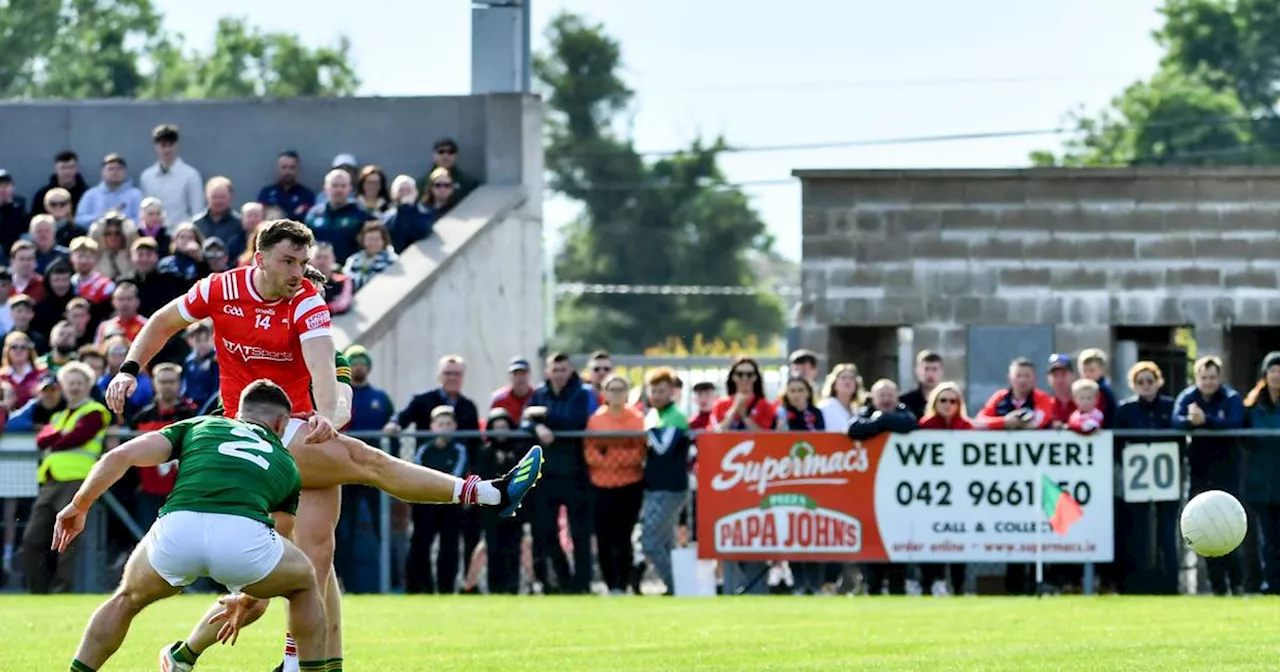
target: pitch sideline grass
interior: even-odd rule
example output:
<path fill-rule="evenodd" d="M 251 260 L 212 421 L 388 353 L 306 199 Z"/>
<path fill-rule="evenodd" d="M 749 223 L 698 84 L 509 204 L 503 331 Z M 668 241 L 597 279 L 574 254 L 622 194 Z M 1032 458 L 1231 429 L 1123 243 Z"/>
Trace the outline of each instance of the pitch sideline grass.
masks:
<path fill-rule="evenodd" d="M 1273 634 L 1280 619 L 1280 599 L 1063 597 L 1053 598 L 814 598 L 762 597 L 710 599 L 348 596 L 344 601 L 347 669 L 380 671 L 471 669 L 542 672 L 688 670 L 1018 670 L 1179 670 L 1275 670 L 1280 663 L 1280 639 Z M 28 596 L 0 595 L 0 669 L 10 672 L 65 670 L 89 616 L 103 596 Z M 182 596 L 155 605 L 138 617 L 124 646 L 104 671 L 155 670 L 155 654 L 163 643 L 182 638 L 210 603 L 210 596 Z M 285 609 L 277 602 L 263 621 L 244 632 L 236 648 L 217 647 L 201 658 L 198 671 L 269 672 L 279 659 Z"/>

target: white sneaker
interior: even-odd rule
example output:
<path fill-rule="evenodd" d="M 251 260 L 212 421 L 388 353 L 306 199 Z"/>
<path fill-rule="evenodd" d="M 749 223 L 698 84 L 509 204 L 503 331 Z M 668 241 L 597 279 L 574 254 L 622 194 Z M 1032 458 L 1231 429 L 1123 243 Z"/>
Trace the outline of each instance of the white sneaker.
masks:
<path fill-rule="evenodd" d="M 181 642 L 175 642 L 164 646 L 160 651 L 158 659 L 160 672 L 193 672 L 193 665 L 176 660 L 173 655 L 173 651 Z"/>
<path fill-rule="evenodd" d="M 934 597 L 947 597 L 951 594 L 947 583 L 940 579 L 933 582 L 931 588 L 931 592 Z"/>

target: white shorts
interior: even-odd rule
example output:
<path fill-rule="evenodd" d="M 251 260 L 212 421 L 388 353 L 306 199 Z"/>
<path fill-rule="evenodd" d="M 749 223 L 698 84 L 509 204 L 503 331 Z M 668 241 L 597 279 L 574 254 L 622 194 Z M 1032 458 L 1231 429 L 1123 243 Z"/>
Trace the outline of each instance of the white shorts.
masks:
<path fill-rule="evenodd" d="M 261 522 L 237 515 L 184 511 L 174 511 L 160 518 L 153 524 L 145 539 L 148 559 L 158 574 L 173 586 L 187 586 L 202 577 L 209 577 L 236 592 L 265 578 L 275 569 L 284 554 L 284 543 L 274 530 Z"/>

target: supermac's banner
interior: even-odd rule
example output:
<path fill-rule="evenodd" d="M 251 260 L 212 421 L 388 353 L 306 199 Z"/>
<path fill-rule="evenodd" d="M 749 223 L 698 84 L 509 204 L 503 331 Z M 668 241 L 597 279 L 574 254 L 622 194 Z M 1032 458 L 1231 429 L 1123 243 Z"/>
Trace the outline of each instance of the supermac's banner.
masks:
<path fill-rule="evenodd" d="M 1068 431 L 920 431 L 905 435 L 884 435 L 858 442 L 835 433 L 709 433 L 698 436 L 697 519 L 700 557 L 740 560 L 780 560 L 926 562 L 1033 562 L 1039 551 L 1044 562 L 1110 562 L 1113 557 L 1113 483 L 1112 438 L 1108 431 L 1085 437 Z M 1042 500 L 1046 477 L 1081 504 L 1084 515 L 1063 537 L 1051 531 Z"/>

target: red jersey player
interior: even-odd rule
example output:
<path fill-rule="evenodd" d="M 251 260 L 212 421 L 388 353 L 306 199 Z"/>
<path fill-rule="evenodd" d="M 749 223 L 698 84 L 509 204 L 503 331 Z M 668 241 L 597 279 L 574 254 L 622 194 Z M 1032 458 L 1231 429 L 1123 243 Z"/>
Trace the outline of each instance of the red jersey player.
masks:
<path fill-rule="evenodd" d="M 306 443 L 293 451 L 303 484 L 294 540 L 312 561 L 320 586 L 327 586 L 326 608 L 329 613 L 329 658 L 341 658 L 340 602 L 333 572 L 334 530 L 340 511 L 340 484 L 353 483 L 375 486 L 400 499 L 420 503 L 471 503 L 500 508 L 500 516 L 512 516 L 541 473 L 542 450 L 535 446 L 510 473 L 497 480 L 461 479 L 398 459 L 360 441 L 336 434 L 333 419 L 339 415 L 330 316 L 322 295 L 304 276 L 313 237 L 307 226 L 287 219 L 260 224 L 253 266 L 215 274 L 198 282 L 188 293 L 153 314 L 134 341 L 124 363 L 106 391 L 107 404 L 118 412 L 136 385 L 136 376 L 174 334 L 200 318 L 212 318 L 220 371 L 221 394 L 228 415 L 233 417 L 241 390 L 255 379 L 268 378 L 288 391 L 295 408 L 311 413 L 308 421 L 311 431 Z M 179 672 L 189 669 L 195 657 L 217 638 L 218 626 L 201 628 L 195 639 L 161 651 L 162 666 Z M 231 621 L 239 628 L 260 616 L 267 603 L 223 602 L 232 610 Z"/>

